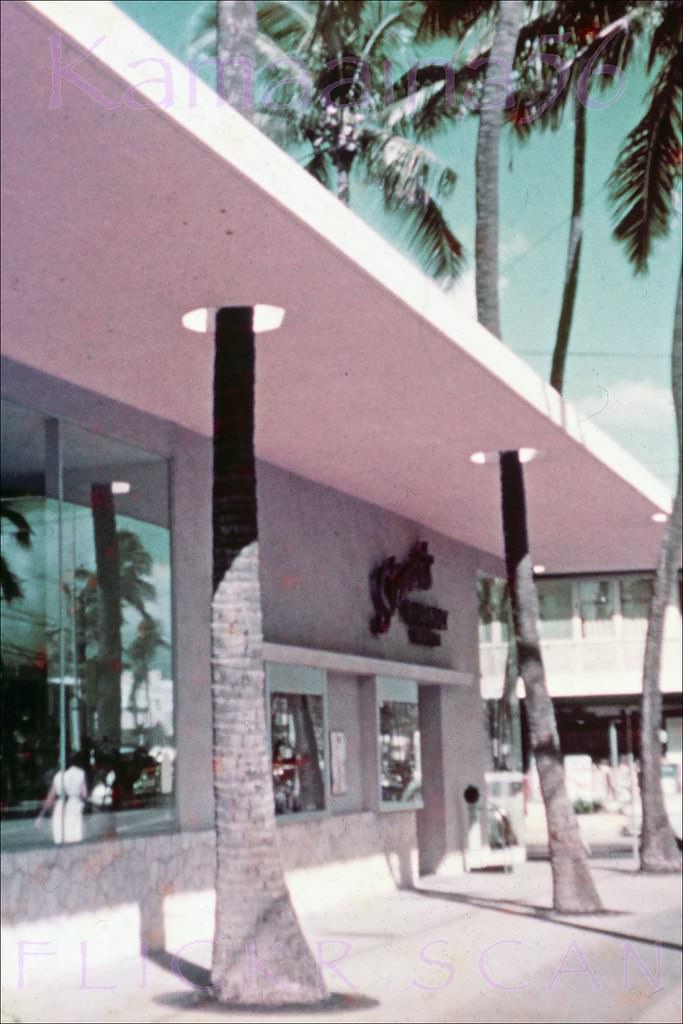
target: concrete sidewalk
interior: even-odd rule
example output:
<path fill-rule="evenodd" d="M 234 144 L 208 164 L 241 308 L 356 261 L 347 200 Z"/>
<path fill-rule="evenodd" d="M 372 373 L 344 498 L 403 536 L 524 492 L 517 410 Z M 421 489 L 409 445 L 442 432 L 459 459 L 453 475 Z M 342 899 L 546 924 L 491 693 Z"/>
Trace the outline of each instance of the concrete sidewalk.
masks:
<path fill-rule="evenodd" d="M 124 957 L 118 962 L 46 981 L 41 958 L 25 958 L 23 984 L 6 987 L 2 1021 L 41 1024 L 66 1021 L 149 1022 L 306 1021 L 344 1022 L 537 1021 L 678 1022 L 681 1018 L 681 896 L 679 876 L 639 876 L 627 858 L 591 861 L 594 875 L 608 914 L 559 919 L 550 915 L 551 875 L 547 862 L 529 862 L 510 872 L 476 872 L 448 879 L 422 878 L 419 889 L 303 916 L 302 923 L 333 996 L 326 1007 L 266 1013 L 212 1006 L 202 989 L 208 982 L 210 942 L 198 934 L 192 944 L 155 958 Z"/>
<path fill-rule="evenodd" d="M 624 813 L 602 812 L 576 815 L 581 835 L 589 855 L 606 857 L 615 856 L 632 856 L 634 861 L 638 861 L 638 822 Z M 528 859 L 547 859 L 548 853 L 547 826 L 543 803 L 529 803 L 526 808 L 524 836 Z"/>

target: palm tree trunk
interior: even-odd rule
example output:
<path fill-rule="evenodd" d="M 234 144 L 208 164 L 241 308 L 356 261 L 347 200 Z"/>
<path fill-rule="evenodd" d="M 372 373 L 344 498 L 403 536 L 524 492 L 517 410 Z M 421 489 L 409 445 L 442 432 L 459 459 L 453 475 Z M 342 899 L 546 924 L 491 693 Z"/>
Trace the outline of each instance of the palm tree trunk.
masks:
<path fill-rule="evenodd" d="M 661 742 L 659 736 L 661 725 L 662 701 L 660 686 L 661 656 L 665 613 L 676 581 L 678 552 L 683 516 L 682 418 L 683 352 L 682 294 L 679 283 L 672 347 L 672 387 L 677 426 L 679 461 L 677 488 L 672 513 L 669 519 L 658 562 L 646 636 L 642 685 L 640 782 L 643 816 L 640 849 L 640 869 L 647 872 L 681 871 L 681 859 L 666 811 L 661 782 Z"/>
<path fill-rule="evenodd" d="M 255 41 L 257 29 L 257 10 L 255 0 L 217 0 L 217 91 L 220 96 L 251 121 L 254 111 L 253 86 L 256 56 Z"/>
<path fill-rule="evenodd" d="M 265 680 L 262 657 L 262 634 L 254 443 L 254 340 L 251 308 L 221 309 L 217 314 L 214 395 L 213 559 L 215 592 L 212 604 L 212 684 L 216 842 L 216 916 L 212 976 L 213 991 L 221 1002 L 268 1005 L 318 1002 L 326 992 L 292 906 L 281 866 L 274 808 L 271 756 L 267 743 Z"/>
<path fill-rule="evenodd" d="M 498 338 L 502 337 L 501 330 L 499 296 L 498 244 L 499 238 L 499 161 L 500 135 L 504 120 L 505 102 L 500 95 L 500 86 L 494 84 L 511 71 L 518 36 L 524 9 L 522 0 L 499 0 L 495 31 L 483 94 L 476 153 L 476 222 L 475 245 L 475 277 L 478 320 Z"/>
<path fill-rule="evenodd" d="M 513 762 L 516 769 L 515 732 L 515 723 L 518 717 L 519 709 L 519 700 L 517 696 L 517 682 L 519 675 L 516 642 L 509 593 L 505 601 L 509 629 L 508 646 L 505 663 L 503 692 L 499 704 L 499 721 L 498 732 L 500 748 L 499 754 L 501 767 L 506 770 L 510 770 Z"/>
<path fill-rule="evenodd" d="M 114 500 L 109 483 L 102 484 L 94 483 L 91 488 L 91 503 L 93 518 L 98 599 L 97 709 L 97 727 L 100 738 L 107 737 L 117 749 L 120 745 L 121 733 L 121 676 L 122 662 L 121 629 L 122 620 L 119 555 Z"/>
<path fill-rule="evenodd" d="M 531 747 L 536 759 L 548 827 L 550 859 L 553 877 L 553 907 L 560 913 L 578 913 L 597 912 L 603 909 L 591 876 L 575 815 L 567 793 L 554 709 L 547 688 L 538 632 L 538 604 L 527 537 L 525 493 L 522 469 L 517 450 L 501 452 L 502 509 L 506 565 L 513 618 L 519 670 L 525 685 L 527 715 L 529 723 Z"/>
<path fill-rule="evenodd" d="M 586 108 L 580 99 L 576 88 L 574 101 L 575 121 L 573 195 L 565 279 L 561 309 L 552 360 L 550 383 L 561 395 L 563 389 L 565 368 L 575 305 L 582 240 L 586 143 Z"/>
<path fill-rule="evenodd" d="M 348 168 L 340 166 L 337 171 L 337 198 L 343 203 L 348 206 L 350 205 L 350 173 Z"/>

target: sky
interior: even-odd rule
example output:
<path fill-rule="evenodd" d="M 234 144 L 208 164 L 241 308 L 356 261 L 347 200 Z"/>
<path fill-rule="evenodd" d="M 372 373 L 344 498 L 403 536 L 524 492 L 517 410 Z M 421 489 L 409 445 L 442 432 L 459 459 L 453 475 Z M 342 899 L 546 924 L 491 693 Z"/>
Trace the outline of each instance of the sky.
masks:
<path fill-rule="evenodd" d="M 619 87 L 596 95 L 606 108 L 588 110 L 585 227 L 577 297 L 565 382 L 565 396 L 574 403 L 581 417 L 591 418 L 673 491 L 678 467 L 670 377 L 670 357 L 676 291 L 681 269 L 681 208 L 669 236 L 657 241 L 648 274 L 635 276 L 622 249 L 611 238 L 611 217 L 604 187 L 625 136 L 641 116 L 647 85 L 642 52 L 626 71 L 621 92 Z M 500 187 L 500 279 L 503 340 L 547 380 L 561 299 L 572 188 L 573 125 L 568 103 L 560 130 L 535 134 L 524 145 L 505 132 L 501 152 Z M 477 121 L 475 116 L 444 131 L 429 144 L 459 175 L 455 191 L 444 205 L 451 227 L 468 252 L 467 267 L 454 289 L 454 297 L 463 309 L 476 316 L 474 293 L 474 244 L 475 222 L 474 173 Z M 201 0 L 123 0 L 117 5 L 178 58 L 185 60 L 191 20 Z M 352 207 L 388 239 L 401 247 L 401 233 L 383 210 L 380 196 L 360 182 L 352 182 Z"/>

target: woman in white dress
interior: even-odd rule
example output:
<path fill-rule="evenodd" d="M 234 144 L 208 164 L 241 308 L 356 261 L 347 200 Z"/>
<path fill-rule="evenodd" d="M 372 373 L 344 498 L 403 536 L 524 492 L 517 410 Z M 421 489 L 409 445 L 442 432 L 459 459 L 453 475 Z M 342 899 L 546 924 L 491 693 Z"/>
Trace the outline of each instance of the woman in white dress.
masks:
<path fill-rule="evenodd" d="M 74 756 L 65 772 L 57 771 L 52 780 L 50 788 L 39 815 L 39 820 L 52 806 L 52 831 L 55 844 L 80 842 L 83 838 L 83 814 L 84 802 L 87 797 L 87 787 L 85 771 L 79 765 L 78 758 Z"/>

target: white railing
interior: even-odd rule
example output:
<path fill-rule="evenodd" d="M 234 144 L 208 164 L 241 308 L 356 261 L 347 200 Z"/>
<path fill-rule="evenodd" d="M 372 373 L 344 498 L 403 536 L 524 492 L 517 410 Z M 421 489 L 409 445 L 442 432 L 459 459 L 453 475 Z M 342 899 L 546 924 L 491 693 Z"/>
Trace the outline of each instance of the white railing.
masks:
<path fill-rule="evenodd" d="M 610 639 L 552 640 L 542 642 L 544 665 L 551 695 L 598 695 L 602 693 L 636 693 L 640 691 L 645 639 Z M 487 698 L 502 689 L 507 651 L 507 643 L 481 643 L 480 648 L 480 669 L 482 680 L 482 691 Z M 661 687 L 664 692 L 681 691 L 681 639 L 671 638 L 664 641 L 662 652 Z"/>

